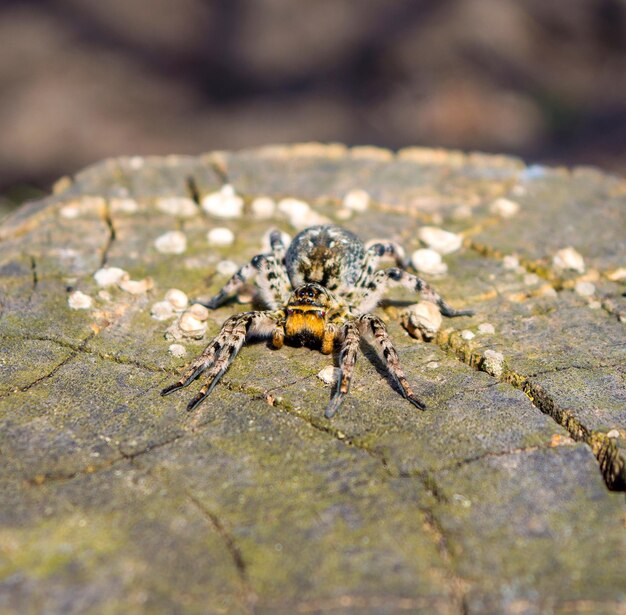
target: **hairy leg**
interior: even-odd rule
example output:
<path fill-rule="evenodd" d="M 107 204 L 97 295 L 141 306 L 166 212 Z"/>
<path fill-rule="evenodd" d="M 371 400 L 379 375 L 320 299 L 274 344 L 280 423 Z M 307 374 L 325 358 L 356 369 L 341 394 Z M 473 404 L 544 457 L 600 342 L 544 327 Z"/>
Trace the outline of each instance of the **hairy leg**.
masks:
<path fill-rule="evenodd" d="M 282 312 L 247 312 L 233 316 L 226 320 L 217 336 L 213 339 L 202 353 L 188 367 L 177 382 L 163 389 L 160 394 L 164 396 L 189 385 L 201 374 L 205 372 L 207 380 L 198 393 L 187 406 L 187 410 L 192 410 L 210 393 L 223 375 L 228 369 L 248 337 L 255 335 L 260 337 L 271 338 L 275 335 L 275 331 L 280 329 L 283 316 Z"/>
<path fill-rule="evenodd" d="M 353 374 L 354 367 L 359 347 L 360 336 L 358 328 L 354 321 L 348 321 L 344 326 L 343 336 L 344 336 L 339 358 L 339 376 L 335 390 L 327 407 L 325 413 L 326 418 L 331 418 L 337 411 L 343 402 L 349 390 Z"/>
<path fill-rule="evenodd" d="M 270 234 L 269 238 L 272 254 L 281 265 L 284 261 L 286 252 L 286 248 L 282 239 L 282 235 L 280 231 L 275 229 Z"/>
<path fill-rule="evenodd" d="M 367 313 L 374 309 L 383 297 L 388 288 L 395 286 L 401 286 L 422 294 L 423 298 L 437 304 L 442 314 L 447 317 L 470 316 L 475 312 L 471 310 L 455 310 L 433 289 L 422 279 L 410 273 L 398 268 L 389 268 L 375 273 L 371 282 L 363 291 L 354 303 L 356 313 Z"/>
<path fill-rule="evenodd" d="M 400 364 L 398 355 L 392 343 L 384 323 L 380 318 L 372 314 L 364 314 L 358 318 L 358 323 L 362 331 L 369 330 L 373 335 L 383 354 L 388 370 L 401 389 L 405 398 L 418 408 L 422 410 L 426 408 L 425 404 L 415 396 L 405 376 L 405 374 Z"/>
<path fill-rule="evenodd" d="M 224 303 L 241 288 L 256 275 L 262 299 L 269 309 L 276 309 L 285 303 L 291 291 L 290 285 L 286 270 L 279 260 L 273 255 L 261 255 L 254 256 L 250 262 L 239 269 L 214 297 L 212 297 L 208 302 L 199 302 L 211 309 L 215 309 Z"/>
<path fill-rule="evenodd" d="M 349 303 L 353 303 L 355 298 L 358 299 L 372 282 L 380 260 L 385 257 L 394 258 L 398 267 L 405 268 L 408 266 L 403 249 L 399 244 L 391 241 L 378 241 L 368 246 L 363 261 L 360 274 L 357 280 L 352 287 L 346 288 L 341 288 L 339 292 Z"/>

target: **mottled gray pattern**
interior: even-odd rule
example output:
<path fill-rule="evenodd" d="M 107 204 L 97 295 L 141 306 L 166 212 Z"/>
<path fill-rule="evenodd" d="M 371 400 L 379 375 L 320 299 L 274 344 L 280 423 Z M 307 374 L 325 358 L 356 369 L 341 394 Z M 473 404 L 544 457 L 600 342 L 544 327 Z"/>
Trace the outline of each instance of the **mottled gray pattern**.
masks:
<path fill-rule="evenodd" d="M 326 225 L 307 228 L 296 236 L 288 248 L 285 259 L 286 267 L 294 288 L 304 283 L 311 282 L 316 282 L 331 290 L 354 286 L 361 273 L 365 251 L 362 241 L 354 234 L 338 226 Z"/>

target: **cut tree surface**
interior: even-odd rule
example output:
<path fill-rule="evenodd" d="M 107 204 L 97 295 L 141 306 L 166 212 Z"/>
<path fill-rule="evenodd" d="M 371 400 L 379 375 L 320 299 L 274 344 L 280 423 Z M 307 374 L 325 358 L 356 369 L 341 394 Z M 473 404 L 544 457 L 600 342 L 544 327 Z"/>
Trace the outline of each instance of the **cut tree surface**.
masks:
<path fill-rule="evenodd" d="M 626 309 L 625 290 L 626 182 L 590 169 L 567 170 L 530 166 L 506 157 L 413 148 L 394 153 L 373 148 L 304 144 L 192 157 L 122 158 L 105 161 L 59 182 L 51 197 L 25 206 L 0 226 L 0 608 L 3 613 L 579 613 L 626 613 L 626 470 Z M 159 396 L 232 313 L 246 310 L 243 297 L 201 317 L 196 335 L 181 336 L 177 313 L 160 321 L 150 312 L 172 287 L 194 298 L 217 292 L 233 262 L 242 265 L 259 252 L 270 228 L 295 234 L 288 198 L 307 201 L 315 219 L 328 219 L 358 233 L 365 240 L 388 236 L 412 252 L 420 247 L 419 227 L 435 226 L 461 235 L 463 248 L 443 257 L 448 273 L 428 280 L 455 308 L 474 308 L 476 316 L 445 320 L 433 342 L 412 339 L 399 324 L 403 308 L 418 299 L 398 290 L 377 311 L 387 323 L 410 382 L 429 408 L 420 412 L 397 393 L 371 341 L 364 340 L 350 396 L 332 421 L 323 416 L 332 389 L 316 375 L 334 359 L 304 348 L 269 349 L 263 344 L 247 345 L 211 396 L 191 415 L 184 410 L 200 383 L 166 398 Z M 204 198 L 219 191 L 244 199 L 240 215 L 220 220 L 202 210 Z M 232 245 L 210 246 L 207 232 L 223 226 L 234 232 Z M 344 207 L 343 198 L 354 188 L 368 192 L 363 211 Z M 278 207 L 255 204 L 257 197 L 270 197 Z M 115 283 L 113 266 L 128 273 Z"/>

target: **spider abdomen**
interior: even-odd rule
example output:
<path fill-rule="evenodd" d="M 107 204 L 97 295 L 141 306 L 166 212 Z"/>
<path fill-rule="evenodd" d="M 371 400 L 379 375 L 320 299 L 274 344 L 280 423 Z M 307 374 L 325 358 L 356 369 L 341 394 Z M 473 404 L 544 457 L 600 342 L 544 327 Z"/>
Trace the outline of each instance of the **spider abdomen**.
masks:
<path fill-rule="evenodd" d="M 356 235 L 340 227 L 332 225 L 321 225 L 307 228 L 294 238 L 285 255 L 285 265 L 290 279 L 294 287 L 307 283 L 317 283 L 330 290 L 334 290 L 340 287 L 349 287 L 354 285 L 359 276 L 365 252 L 363 244 Z"/>

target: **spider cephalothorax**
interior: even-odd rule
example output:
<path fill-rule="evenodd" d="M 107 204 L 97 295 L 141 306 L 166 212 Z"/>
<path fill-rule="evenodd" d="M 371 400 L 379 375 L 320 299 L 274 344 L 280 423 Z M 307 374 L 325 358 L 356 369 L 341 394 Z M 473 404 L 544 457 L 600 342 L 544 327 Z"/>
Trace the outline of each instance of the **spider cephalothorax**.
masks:
<path fill-rule="evenodd" d="M 421 279 L 406 271 L 402 249 L 391 241 L 374 243 L 367 250 L 356 235 L 335 225 L 313 226 L 298 234 L 286 250 L 278 230 L 270 235 L 271 253 L 255 256 L 248 264 L 243 266 L 205 306 L 216 309 L 255 275 L 260 297 L 268 309 L 237 314 L 227 319 L 219 333 L 199 356 L 192 362 L 179 381 L 163 390 L 162 396 L 188 385 L 205 371 L 208 380 L 188 405 L 188 410 L 195 408 L 211 391 L 228 368 L 247 339 L 254 337 L 269 339 L 276 349 L 285 344 L 315 348 L 326 354 L 331 353 L 336 346 L 339 350 L 339 375 L 336 388 L 326 409 L 326 417 L 333 417 L 348 392 L 361 336 L 369 332 L 380 346 L 391 376 L 396 380 L 405 398 L 419 408 L 424 409 L 424 405 L 414 394 L 406 379 L 383 321 L 371 313 L 389 287 L 399 285 L 420 293 L 438 305 L 443 315 L 450 317 L 473 314 L 470 310 L 456 311 Z M 378 260 L 384 256 L 394 257 L 399 267 L 377 270 Z"/>

